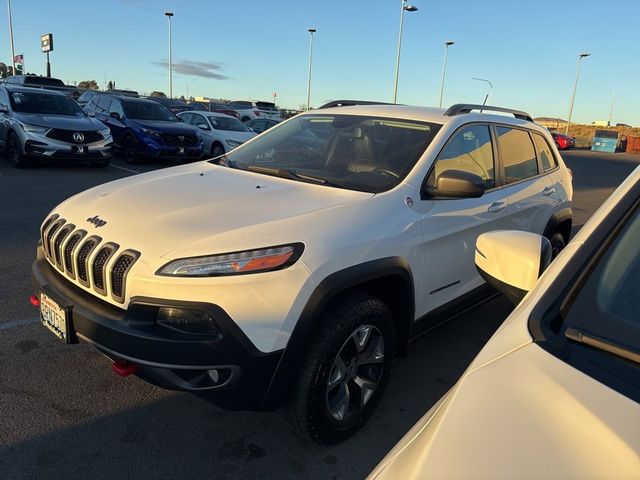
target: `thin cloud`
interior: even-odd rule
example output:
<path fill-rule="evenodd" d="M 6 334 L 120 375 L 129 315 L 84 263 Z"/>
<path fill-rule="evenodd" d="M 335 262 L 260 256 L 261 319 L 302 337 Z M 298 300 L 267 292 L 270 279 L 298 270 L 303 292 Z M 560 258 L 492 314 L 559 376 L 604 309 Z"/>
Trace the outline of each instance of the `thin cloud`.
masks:
<path fill-rule="evenodd" d="M 212 62 L 203 62 L 195 61 L 179 60 L 172 63 L 172 68 L 175 73 L 190 76 L 195 76 L 205 78 L 210 78 L 220 80 L 227 80 L 229 77 L 220 72 L 225 69 L 223 64 Z M 159 61 L 157 62 L 152 62 L 156 65 L 168 68 L 168 61 Z"/>

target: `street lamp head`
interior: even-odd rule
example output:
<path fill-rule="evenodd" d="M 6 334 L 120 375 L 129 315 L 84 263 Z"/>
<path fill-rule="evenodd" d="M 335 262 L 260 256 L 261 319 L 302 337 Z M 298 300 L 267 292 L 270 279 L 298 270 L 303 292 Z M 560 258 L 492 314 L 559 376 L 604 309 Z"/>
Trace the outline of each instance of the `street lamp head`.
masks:
<path fill-rule="evenodd" d="M 316 32 L 317 30 L 314 28 L 310 28 L 309 27 L 308 32 L 312 34 Z"/>
<path fill-rule="evenodd" d="M 418 10 L 418 7 L 411 5 L 406 5 L 402 8 L 407 11 L 409 12 L 413 12 Z"/>
<path fill-rule="evenodd" d="M 582 52 L 584 53 L 580 53 L 579 58 L 581 59 L 587 57 L 591 55 L 590 53 Z"/>
<path fill-rule="evenodd" d="M 174 15 L 173 12 L 166 11 L 165 13 L 164 11 L 164 15 L 168 17 L 172 17 Z"/>
<path fill-rule="evenodd" d="M 455 44 L 455 41 L 447 41 L 446 43 L 445 41 L 445 46 L 447 47 Z"/>

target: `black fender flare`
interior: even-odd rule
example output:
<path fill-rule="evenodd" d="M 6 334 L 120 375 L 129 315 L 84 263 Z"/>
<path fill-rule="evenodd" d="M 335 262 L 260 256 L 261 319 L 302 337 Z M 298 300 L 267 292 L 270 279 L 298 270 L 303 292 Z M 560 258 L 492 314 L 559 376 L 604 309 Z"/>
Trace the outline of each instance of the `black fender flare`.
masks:
<path fill-rule="evenodd" d="M 415 308 L 415 301 L 413 277 L 407 260 L 401 257 L 387 257 L 346 268 L 330 275 L 320 282 L 311 295 L 304 308 L 296 324 L 274 373 L 268 388 L 260 404 L 260 410 L 273 410 L 277 408 L 286 400 L 293 385 L 297 378 L 298 371 L 303 360 L 316 325 L 329 302 L 341 293 L 374 280 L 390 276 L 401 276 L 410 292 L 410 303 L 408 310 L 406 342 L 410 336 L 413 323 Z"/>
<path fill-rule="evenodd" d="M 548 238 L 557 230 L 559 225 L 566 222 L 569 222 L 569 227 L 567 233 L 564 240 L 568 242 L 571 229 L 572 221 L 572 212 L 571 208 L 567 207 L 560 210 L 554 213 L 549 220 L 544 230 L 543 236 Z"/>

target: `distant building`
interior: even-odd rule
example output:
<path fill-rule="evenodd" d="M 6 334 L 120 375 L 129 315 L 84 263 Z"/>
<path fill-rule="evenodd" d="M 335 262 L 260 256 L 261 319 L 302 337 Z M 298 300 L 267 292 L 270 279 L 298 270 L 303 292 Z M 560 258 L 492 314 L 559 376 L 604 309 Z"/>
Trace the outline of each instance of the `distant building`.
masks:
<path fill-rule="evenodd" d="M 607 121 L 602 120 L 592 121 L 592 125 L 600 127 L 609 127 L 610 125 L 611 124 Z"/>
<path fill-rule="evenodd" d="M 559 118 L 545 117 L 540 117 L 533 119 L 536 123 L 549 129 L 558 129 L 562 127 L 566 126 L 567 121 L 563 119 Z"/>

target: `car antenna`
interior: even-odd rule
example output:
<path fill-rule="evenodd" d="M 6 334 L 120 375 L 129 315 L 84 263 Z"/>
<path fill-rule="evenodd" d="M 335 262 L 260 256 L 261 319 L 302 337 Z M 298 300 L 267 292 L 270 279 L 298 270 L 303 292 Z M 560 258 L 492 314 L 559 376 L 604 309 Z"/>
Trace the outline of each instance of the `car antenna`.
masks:
<path fill-rule="evenodd" d="M 489 94 L 485 95 L 485 98 L 482 104 L 482 106 L 485 106 L 488 99 L 488 95 Z M 484 112 L 483 111 L 481 108 L 480 113 Z"/>

